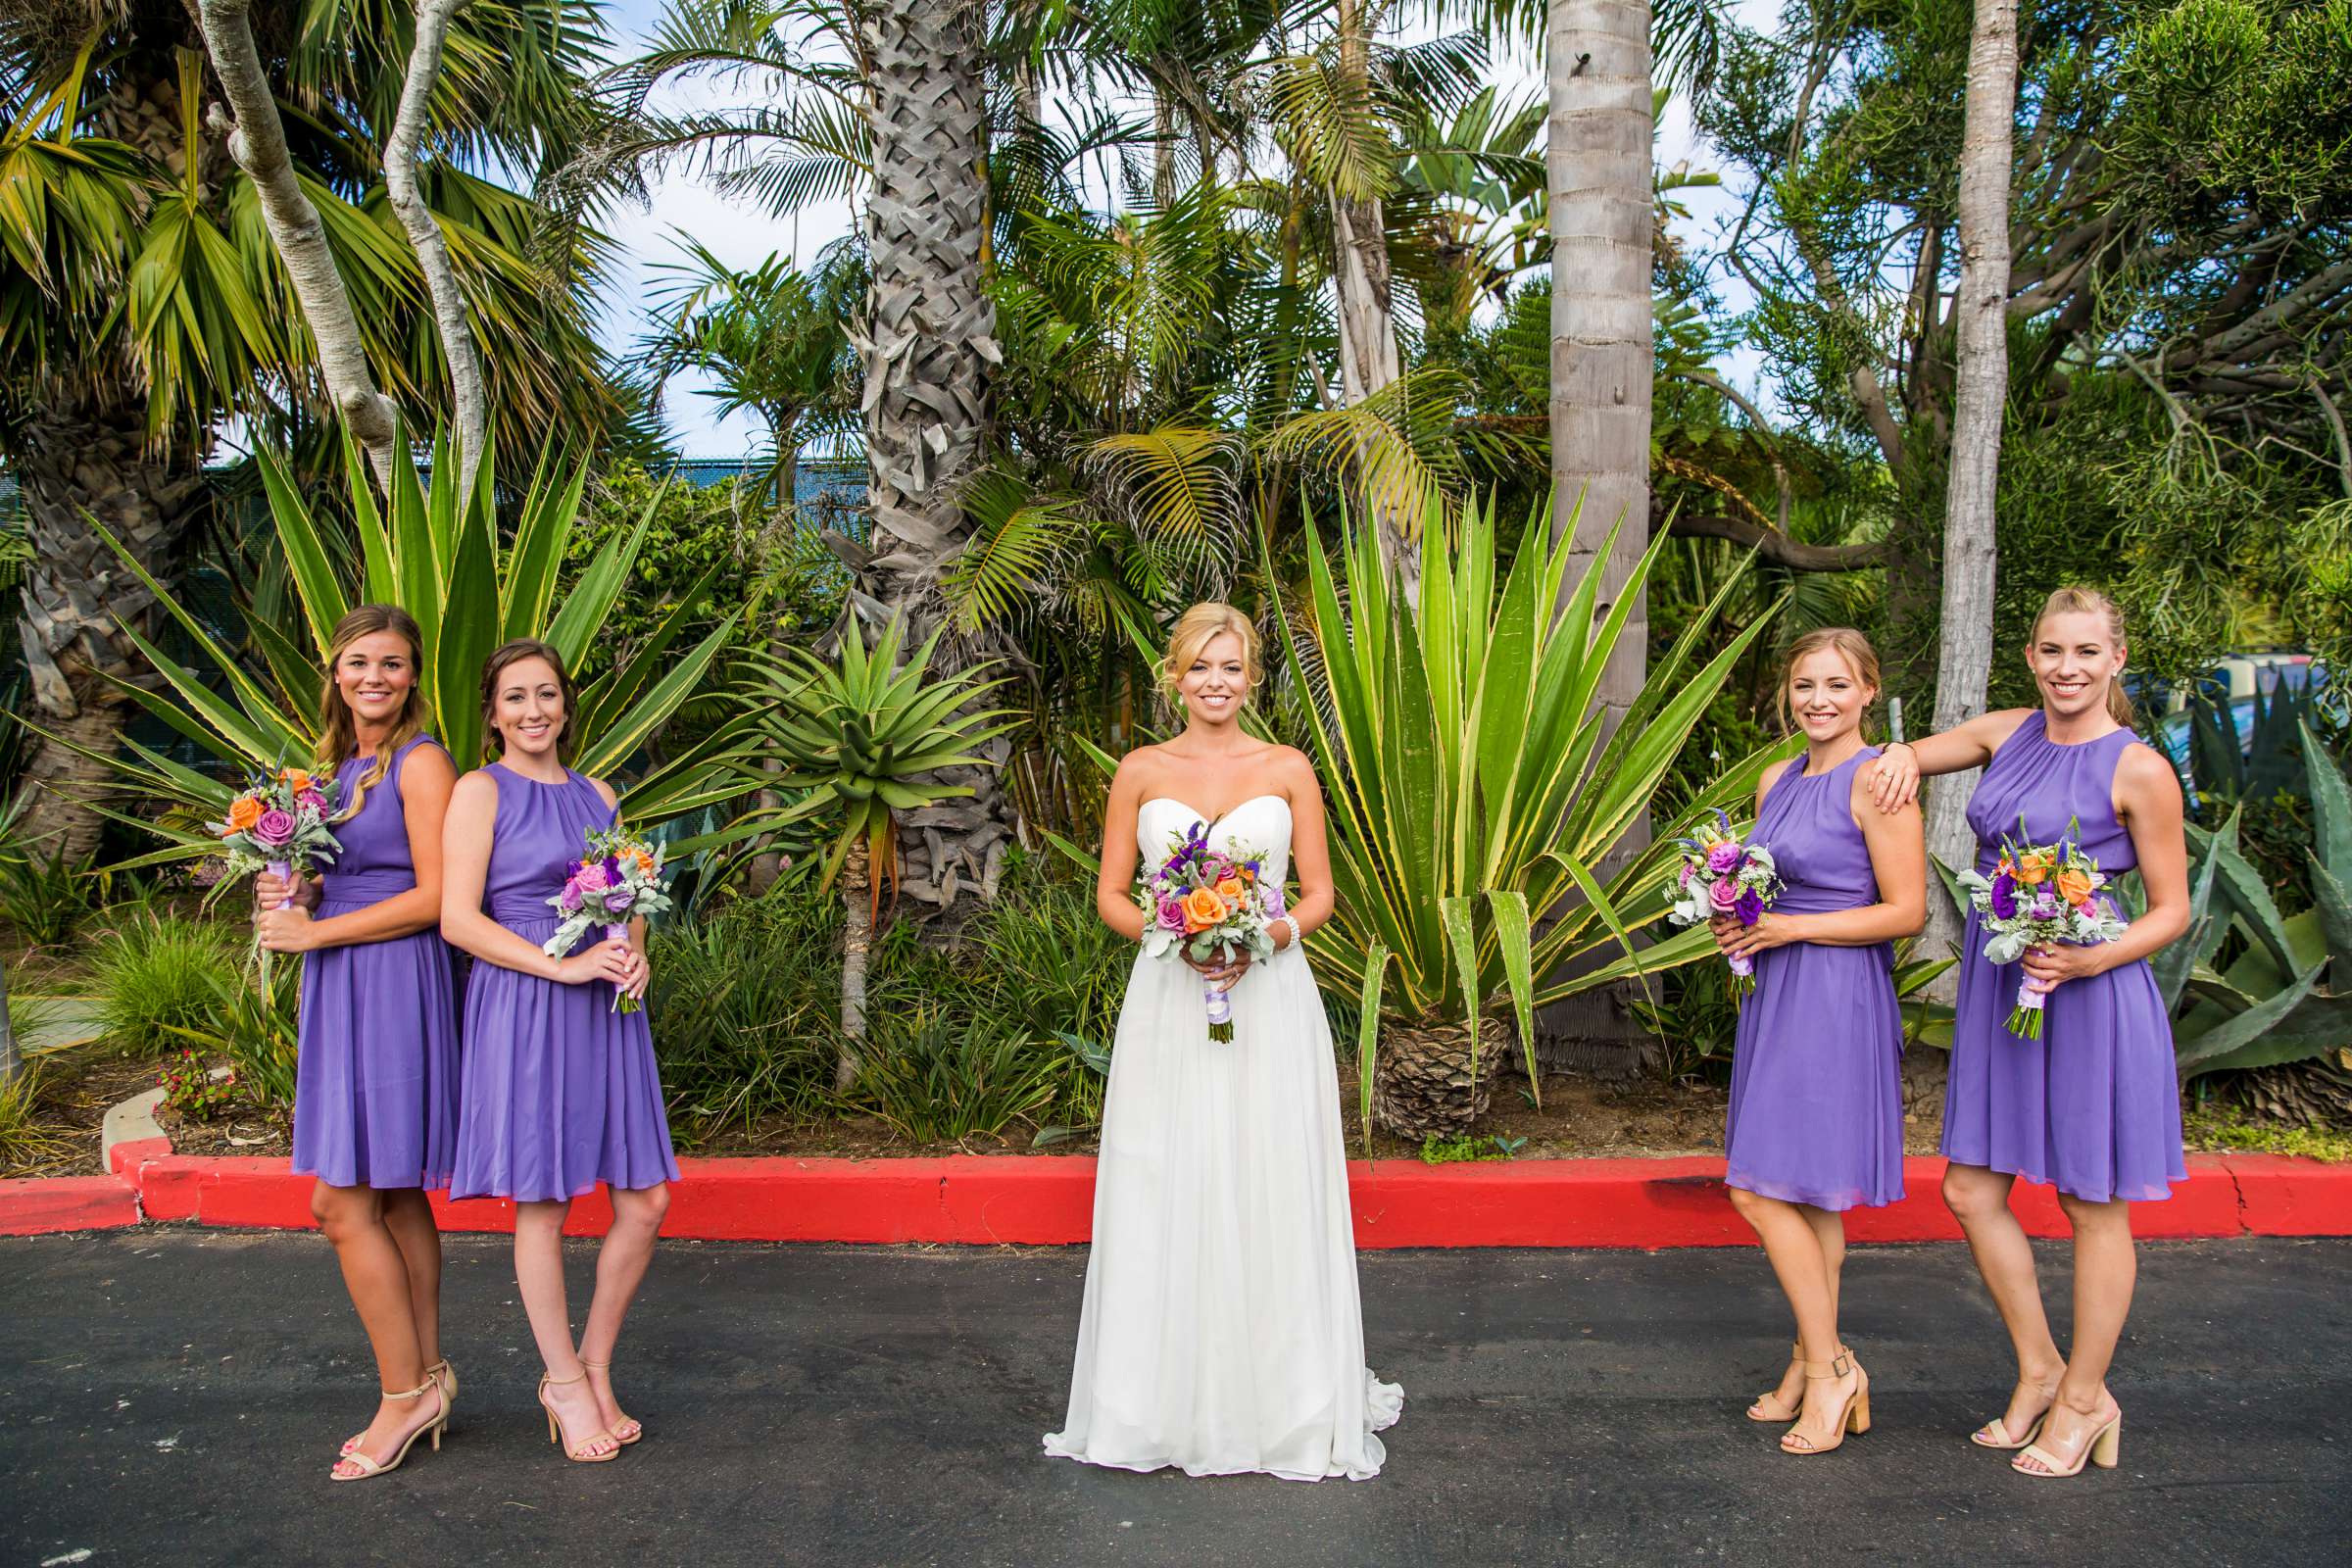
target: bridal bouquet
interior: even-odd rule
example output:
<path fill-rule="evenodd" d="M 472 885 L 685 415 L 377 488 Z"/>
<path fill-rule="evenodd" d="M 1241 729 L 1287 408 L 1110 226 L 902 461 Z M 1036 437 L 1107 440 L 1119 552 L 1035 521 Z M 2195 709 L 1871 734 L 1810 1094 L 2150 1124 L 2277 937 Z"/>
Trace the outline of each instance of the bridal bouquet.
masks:
<path fill-rule="evenodd" d="M 557 908 L 563 918 L 542 950 L 555 956 L 566 956 L 588 930 L 601 924 L 605 940 L 626 941 L 630 918 L 665 912 L 671 906 L 663 878 L 664 858 L 662 849 L 617 826 L 586 835 L 587 856 L 570 865 L 563 890 L 546 901 Z M 636 1012 L 641 1004 L 616 988 L 612 1011 Z"/>
<path fill-rule="evenodd" d="M 1262 960 L 1273 956 L 1269 922 L 1280 915 L 1282 889 L 1261 887 L 1262 857 L 1253 852 L 1210 847 L 1207 824 L 1196 824 L 1186 835 L 1171 840 L 1171 853 L 1138 887 L 1137 901 L 1148 921 L 1142 941 L 1146 955 L 1156 957 L 1181 953 L 1202 961 L 1242 950 Z M 1229 994 L 1204 982 L 1203 992 L 1212 1041 L 1229 1042 L 1234 1038 Z"/>
<path fill-rule="evenodd" d="M 1733 833 L 1731 819 L 1717 808 L 1715 825 L 1701 824 L 1693 837 L 1677 839 L 1683 855 L 1671 886 L 1668 919 L 1678 926 L 1697 925 L 1722 916 L 1736 917 L 1743 926 L 1754 926 L 1782 889 L 1774 858 L 1764 845 L 1740 842 Z M 1732 989 L 1736 1002 L 1753 989 L 1753 960 L 1740 955 L 1726 959 L 1734 977 Z"/>
<path fill-rule="evenodd" d="M 2019 839 L 2002 838 L 1995 871 L 1989 879 L 1972 868 L 1956 878 L 1983 919 L 1985 957 L 1998 965 L 2017 961 L 2032 946 L 2062 942 L 2087 947 L 2119 938 L 2128 926 L 2101 893 L 2110 881 L 2075 841 L 2080 824 L 2070 822 L 2067 837 L 2055 845 L 2033 845 L 2025 834 L 2021 818 Z M 2023 980 L 2005 1026 L 2012 1035 L 2040 1040 L 2045 995 L 2029 976 Z"/>
<path fill-rule="evenodd" d="M 223 821 L 206 824 L 221 843 L 228 875 L 239 876 L 266 870 L 285 882 L 298 870 L 308 874 L 321 862 L 334 859 L 341 848 L 329 827 L 341 782 L 333 776 L 318 777 L 307 769 L 288 767 L 250 777 L 244 790 L 231 799 Z"/>

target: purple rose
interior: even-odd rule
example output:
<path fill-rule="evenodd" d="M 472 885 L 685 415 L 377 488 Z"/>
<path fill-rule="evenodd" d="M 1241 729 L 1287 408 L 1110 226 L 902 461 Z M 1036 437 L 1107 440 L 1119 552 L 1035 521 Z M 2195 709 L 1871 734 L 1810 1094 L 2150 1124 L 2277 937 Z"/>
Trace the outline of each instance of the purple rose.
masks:
<path fill-rule="evenodd" d="M 1184 931 L 1186 923 L 1183 907 L 1180 902 L 1175 900 L 1160 900 L 1157 910 L 1157 923 L 1163 929 L 1180 933 Z"/>
<path fill-rule="evenodd" d="M 566 913 L 575 912 L 581 907 L 583 897 L 578 881 L 574 878 L 566 881 L 560 896 L 562 900 L 561 906 Z"/>
<path fill-rule="evenodd" d="M 600 894 L 608 888 L 610 881 L 602 864 L 597 862 L 585 862 L 578 867 L 573 878 L 583 894 Z"/>
<path fill-rule="evenodd" d="M 326 802 L 322 793 L 316 789 L 309 789 L 300 792 L 294 797 L 297 805 L 323 815 L 326 810 Z"/>
<path fill-rule="evenodd" d="M 1709 898 L 1713 910 L 1719 914 L 1730 913 L 1736 907 L 1740 895 L 1737 885 L 1729 881 L 1716 881 L 1709 886 Z"/>
<path fill-rule="evenodd" d="M 1726 841 L 1716 843 L 1708 849 L 1706 859 L 1709 870 L 1718 874 L 1729 873 L 1739 865 L 1741 856 L 1740 847 L 1735 843 Z"/>
<path fill-rule="evenodd" d="M 1735 906 L 1736 915 L 1743 926 L 1755 926 L 1764 910 L 1763 902 L 1756 892 L 1752 889 L 1741 892 Z"/>
<path fill-rule="evenodd" d="M 272 848 L 281 848 L 291 843 L 297 830 L 296 819 L 289 813 L 280 809 L 272 808 L 262 813 L 252 829 L 253 836 L 258 843 Z"/>
<path fill-rule="evenodd" d="M 2008 872 L 1999 872 L 1990 883 L 1988 900 L 1993 916 L 2005 921 L 2013 919 L 2017 912 L 2015 895 L 2016 882 Z"/>
<path fill-rule="evenodd" d="M 634 901 L 634 893 L 623 887 L 615 887 L 607 891 L 602 902 L 608 912 L 614 914 L 625 914 L 630 908 Z"/>

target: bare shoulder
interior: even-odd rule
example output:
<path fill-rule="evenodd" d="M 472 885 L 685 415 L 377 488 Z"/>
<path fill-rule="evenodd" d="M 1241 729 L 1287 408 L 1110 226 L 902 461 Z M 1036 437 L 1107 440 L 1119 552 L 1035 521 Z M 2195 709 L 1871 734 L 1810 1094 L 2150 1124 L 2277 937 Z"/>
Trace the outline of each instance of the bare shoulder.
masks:
<path fill-rule="evenodd" d="M 1311 760 L 1298 748 L 1286 745 L 1276 745 L 1268 747 L 1268 766 L 1270 774 L 1282 787 L 1282 792 L 1295 799 L 1309 796 L 1319 799 L 1321 793 L 1319 776 Z"/>
<path fill-rule="evenodd" d="M 403 761 L 401 779 L 404 796 L 411 785 L 421 785 L 440 793 L 448 793 L 457 777 L 454 762 L 449 753 L 429 737 L 424 744 L 416 747 Z"/>
<path fill-rule="evenodd" d="M 1766 765 L 1759 777 L 1756 795 L 1759 804 L 1791 766 L 1802 766 L 1802 757 L 1796 757 L 1783 760 Z M 1863 771 L 1857 768 L 1857 776 Z"/>
<path fill-rule="evenodd" d="M 2118 759 L 2115 780 L 2118 791 L 2151 801 L 2169 798 L 2181 799 L 2180 781 L 2177 770 L 2165 757 L 2146 742 L 2135 739 L 2123 750 Z"/>
<path fill-rule="evenodd" d="M 1161 743 L 1150 743 L 1133 749 L 1119 758 L 1112 778 L 1113 791 L 1124 788 L 1140 791 L 1149 788 L 1153 780 L 1161 775 L 1167 761 L 1167 756 Z"/>
<path fill-rule="evenodd" d="M 587 782 L 607 807 L 617 808 L 617 793 L 608 781 L 600 777 L 589 777 Z"/>
<path fill-rule="evenodd" d="M 452 797 L 453 805 L 461 803 L 470 804 L 495 803 L 499 788 L 497 779 L 486 766 L 466 773 L 456 781 Z"/>
<path fill-rule="evenodd" d="M 1980 738 L 1988 749 L 1995 749 L 2013 735 L 2035 710 L 2030 707 L 1987 711 L 1956 727 L 1956 731 Z"/>

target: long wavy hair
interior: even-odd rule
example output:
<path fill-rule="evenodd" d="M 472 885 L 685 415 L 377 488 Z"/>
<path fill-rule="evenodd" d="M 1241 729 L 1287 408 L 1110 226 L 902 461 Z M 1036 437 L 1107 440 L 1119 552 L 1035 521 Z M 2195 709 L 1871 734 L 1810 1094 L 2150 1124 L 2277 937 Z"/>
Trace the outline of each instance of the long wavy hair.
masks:
<path fill-rule="evenodd" d="M 341 659 L 354 641 L 384 632 L 402 637 L 409 645 L 415 679 L 391 728 L 375 748 L 370 765 L 359 780 L 337 820 L 356 818 L 369 791 L 387 775 L 393 757 L 423 729 L 425 715 L 421 662 L 421 630 L 411 614 L 395 605 L 367 604 L 350 611 L 330 631 L 318 724 L 319 736 L 314 760 L 316 771 L 331 775 L 359 752 L 356 717 L 334 679 Z"/>
<path fill-rule="evenodd" d="M 1839 654 L 1859 683 L 1871 690 L 1871 702 L 1874 706 L 1882 693 L 1880 657 L 1867 636 L 1853 627 L 1820 627 L 1801 634 L 1789 645 L 1781 668 L 1777 697 L 1780 714 L 1786 728 L 1795 728 L 1788 693 L 1796 666 L 1808 656 L 1828 648 Z"/>

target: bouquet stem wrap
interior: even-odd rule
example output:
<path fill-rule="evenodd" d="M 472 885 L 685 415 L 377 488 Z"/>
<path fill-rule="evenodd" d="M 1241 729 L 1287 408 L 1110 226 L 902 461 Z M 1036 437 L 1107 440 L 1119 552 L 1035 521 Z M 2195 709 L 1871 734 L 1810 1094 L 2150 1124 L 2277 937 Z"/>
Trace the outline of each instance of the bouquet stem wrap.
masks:
<path fill-rule="evenodd" d="M 630 996 L 616 985 L 614 1002 L 611 1010 L 624 1013 L 635 1012 L 640 1008 L 636 999 Z M 628 926 L 624 923 L 616 924 L 608 923 L 604 928 L 605 940 L 626 943 L 629 933 Z"/>
<path fill-rule="evenodd" d="M 293 873 L 293 869 L 290 861 L 279 859 L 271 859 L 265 862 L 265 871 L 284 883 L 290 884 Z M 279 909 L 291 908 L 295 901 L 290 892 L 276 905 Z"/>
<path fill-rule="evenodd" d="M 2014 1007 L 2006 1022 L 2006 1027 L 2011 1034 L 2024 1038 L 2037 1040 L 2041 1039 L 2046 993 L 2039 989 L 2031 978 L 2021 979 Z"/>
<path fill-rule="evenodd" d="M 1230 1043 L 1234 1037 L 1229 990 L 1212 983 L 1204 983 L 1203 992 L 1210 1039 L 1215 1042 Z"/>

